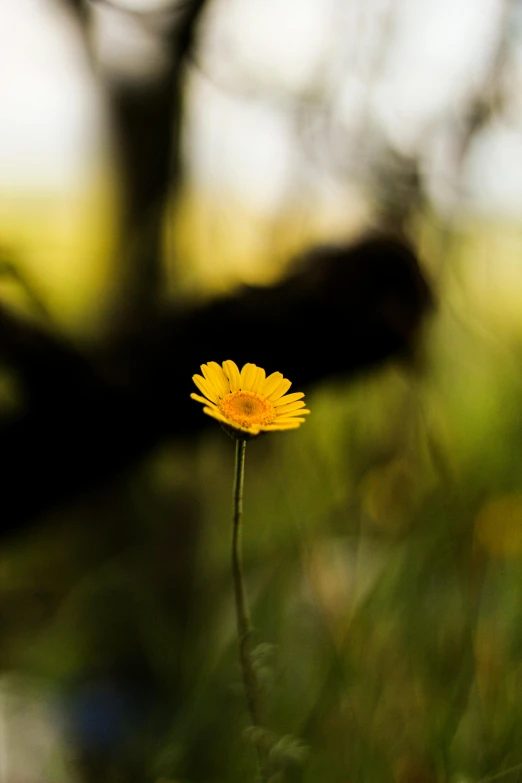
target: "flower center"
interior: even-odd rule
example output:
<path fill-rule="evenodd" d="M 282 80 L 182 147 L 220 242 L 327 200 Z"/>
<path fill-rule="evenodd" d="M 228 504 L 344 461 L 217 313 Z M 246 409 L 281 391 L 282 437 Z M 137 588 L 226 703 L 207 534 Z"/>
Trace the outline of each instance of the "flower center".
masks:
<path fill-rule="evenodd" d="M 270 401 L 254 392 L 242 391 L 237 391 L 228 395 L 219 401 L 218 406 L 221 412 L 231 423 L 246 428 L 256 425 L 264 425 L 269 424 L 275 420 L 275 411 L 274 407 Z"/>

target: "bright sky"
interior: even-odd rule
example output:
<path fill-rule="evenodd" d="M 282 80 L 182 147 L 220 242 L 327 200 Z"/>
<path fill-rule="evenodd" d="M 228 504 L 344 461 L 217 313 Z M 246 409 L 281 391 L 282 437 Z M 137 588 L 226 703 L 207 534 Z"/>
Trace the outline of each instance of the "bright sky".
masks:
<path fill-rule="evenodd" d="M 391 27 L 395 44 L 384 56 L 377 47 L 373 61 L 364 54 L 386 25 L 389 0 L 214 0 L 206 25 L 199 72 L 192 77 L 188 119 L 187 145 L 194 177 L 205 185 L 231 189 L 254 204 L 269 209 L 283 197 L 289 174 L 300 165 L 293 116 L 282 96 L 304 94 L 325 86 L 335 101 L 337 120 L 349 131 L 367 111 L 403 152 L 415 151 L 446 114 L 455 110 L 471 85 L 479 84 L 493 47 L 502 0 L 397 0 L 399 12 Z M 107 136 L 101 102 L 72 21 L 56 9 L 54 0 L 2 0 L 0 7 L 0 190 L 74 188 L 87 179 L 94 163 L 106 154 Z M 468 184 L 476 202 L 491 209 L 522 213 L 522 139 L 520 118 L 509 128 L 494 126 L 481 138 L 470 160 Z M 153 63 L 150 42 L 134 23 L 123 28 L 121 16 L 110 14 L 98 19 L 100 50 L 108 67 L 124 67 L 126 61 Z M 124 0 L 130 8 L 162 10 L 168 0 Z M 370 88 L 372 68 L 384 68 L 385 75 Z"/>
<path fill-rule="evenodd" d="M 85 176 L 99 150 L 103 133 L 102 117 L 95 87 L 89 76 L 83 53 L 77 42 L 73 24 L 65 15 L 53 12 L 52 3 L 47 0 L 2 0 L 0 4 L 0 104 L 2 115 L 0 126 L 0 189 L 49 188 L 71 187 Z"/>

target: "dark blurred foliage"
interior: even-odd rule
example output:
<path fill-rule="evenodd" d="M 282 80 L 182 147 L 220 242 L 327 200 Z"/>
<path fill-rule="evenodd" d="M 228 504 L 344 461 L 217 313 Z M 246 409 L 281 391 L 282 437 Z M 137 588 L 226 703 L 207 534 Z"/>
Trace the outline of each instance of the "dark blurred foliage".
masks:
<path fill-rule="evenodd" d="M 1 527 L 6 534 L 21 529 L 50 506 L 62 504 L 94 483 L 109 479 L 166 438 L 193 435 L 206 424 L 197 410 L 184 404 L 192 374 L 199 369 L 195 358 L 224 361 L 223 347 L 241 366 L 249 357 L 270 370 L 280 367 L 305 390 L 331 376 L 350 376 L 395 355 L 413 358 L 416 336 L 430 304 L 430 292 L 413 253 L 404 240 L 377 235 L 352 246 L 319 248 L 309 253 L 296 273 L 274 288 L 250 288 L 196 310 L 167 316 L 160 325 L 141 329 L 135 338 L 122 343 L 115 360 L 126 381 L 116 384 L 96 370 L 95 357 L 84 358 L 63 340 L 21 322 L 4 311 L 1 315 L 2 359 L 14 368 L 23 387 L 25 411 L 4 427 L 2 445 L 5 455 L 6 505 L 10 510 Z M 292 351 L 278 337 L 284 333 L 297 341 Z M 30 495 L 22 491 L 28 479 L 32 488 Z M 48 442 L 54 442 L 53 454 L 48 454 Z M 179 409 L 189 408 L 179 417 Z"/>

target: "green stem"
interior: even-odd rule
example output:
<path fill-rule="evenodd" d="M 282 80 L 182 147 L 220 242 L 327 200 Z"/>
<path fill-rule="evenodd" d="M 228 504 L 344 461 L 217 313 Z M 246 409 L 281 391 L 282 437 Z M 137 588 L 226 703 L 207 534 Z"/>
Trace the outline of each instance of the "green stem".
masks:
<path fill-rule="evenodd" d="M 239 653 L 242 676 L 250 717 L 254 727 L 262 727 L 259 700 L 259 685 L 252 661 L 250 640 L 251 634 L 251 627 L 243 575 L 242 550 L 241 546 L 242 534 L 243 493 L 246 440 L 238 439 L 236 442 L 235 471 L 233 497 L 232 565 Z M 257 741 L 256 745 L 260 775 L 263 783 L 269 779 L 266 754 Z"/>

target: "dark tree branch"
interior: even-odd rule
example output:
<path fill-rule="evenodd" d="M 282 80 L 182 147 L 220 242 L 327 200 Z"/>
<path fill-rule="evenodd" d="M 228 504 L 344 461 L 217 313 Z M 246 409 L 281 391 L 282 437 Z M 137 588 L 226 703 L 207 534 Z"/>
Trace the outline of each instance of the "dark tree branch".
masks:
<path fill-rule="evenodd" d="M 223 299 L 194 311 L 173 314 L 121 347 L 119 362 L 128 369 L 128 385 L 111 383 L 68 343 L 23 322 L 4 310 L 0 311 L 0 359 L 16 370 L 25 391 L 26 411 L 1 429 L 0 452 L 5 510 L 0 528 L 0 537 L 20 531 L 45 511 L 66 503 L 97 484 L 113 479 L 164 439 L 193 435 L 208 423 L 198 407 L 188 399 L 192 388 L 191 376 L 203 361 L 233 359 L 239 364 L 252 360 L 269 371 L 280 370 L 304 391 L 332 376 L 347 377 L 393 356 L 411 355 L 422 320 L 432 300 L 413 251 L 402 241 L 388 237 L 372 237 L 352 247 L 329 247 L 317 249 L 304 258 L 293 276 L 271 288 L 245 288 L 235 296 Z"/>

